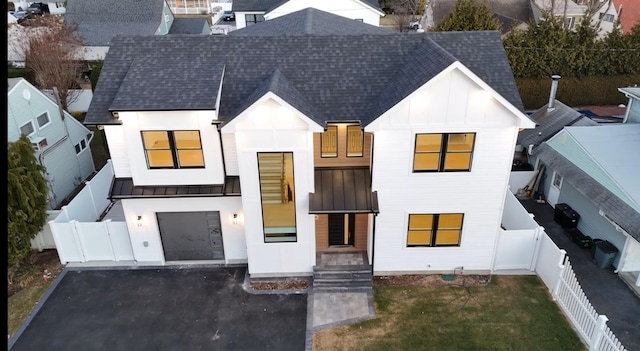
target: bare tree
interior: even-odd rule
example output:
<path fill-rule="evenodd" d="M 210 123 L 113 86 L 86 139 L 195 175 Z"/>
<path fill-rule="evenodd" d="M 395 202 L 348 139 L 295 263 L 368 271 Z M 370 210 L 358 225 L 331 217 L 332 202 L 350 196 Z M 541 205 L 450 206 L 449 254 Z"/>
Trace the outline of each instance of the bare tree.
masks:
<path fill-rule="evenodd" d="M 409 23 L 417 19 L 417 15 L 421 12 L 420 7 L 423 2 L 419 0 L 395 0 L 391 5 L 391 9 L 393 10 L 394 20 L 394 26 L 401 32 L 405 32 L 410 30 Z"/>
<path fill-rule="evenodd" d="M 45 15 L 32 20 L 29 25 L 32 29 L 20 44 L 25 60 L 25 66 L 33 71 L 37 86 L 41 89 L 52 89 L 61 109 L 67 110 L 68 105 L 77 99 L 82 73 L 83 62 L 78 55 L 83 44 L 81 39 L 76 36 L 75 28 L 65 25 L 60 16 Z"/>

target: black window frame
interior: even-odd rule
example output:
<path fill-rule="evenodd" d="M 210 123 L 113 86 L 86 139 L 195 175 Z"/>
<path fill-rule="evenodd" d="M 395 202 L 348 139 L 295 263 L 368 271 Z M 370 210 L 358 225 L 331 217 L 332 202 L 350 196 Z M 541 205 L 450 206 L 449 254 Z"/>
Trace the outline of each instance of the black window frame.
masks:
<path fill-rule="evenodd" d="M 264 14 L 245 14 L 245 25 L 247 26 L 256 24 L 265 21 L 264 16 Z M 252 20 L 250 21 L 249 19 L 251 16 Z M 260 18 L 262 20 L 257 20 Z"/>
<path fill-rule="evenodd" d="M 477 140 L 477 132 L 457 132 L 455 133 L 415 133 L 412 171 L 414 173 L 429 173 L 452 172 L 471 172 L 472 168 L 475 149 L 475 145 Z M 460 134 L 473 134 L 474 139 L 471 147 L 469 165 L 468 169 L 445 169 L 445 166 L 449 136 Z M 419 154 L 417 148 L 418 136 L 422 135 L 442 135 L 439 154 L 439 162 L 437 170 L 416 170 L 415 163 L 416 154 Z"/>
<path fill-rule="evenodd" d="M 463 227 L 464 229 L 464 213 L 413 213 L 409 214 L 407 224 L 407 235 L 406 246 L 407 248 L 424 247 L 459 247 L 461 246 Z M 411 215 L 429 215 L 433 216 L 431 228 L 431 236 L 430 245 L 416 244 L 409 244 L 409 238 L 408 236 L 411 231 L 410 225 Z M 461 220 L 459 229 L 458 244 L 436 244 L 437 240 L 437 236 L 439 221 L 439 217 L 442 215 L 461 215 Z"/>
<path fill-rule="evenodd" d="M 147 169 L 151 170 L 160 169 L 201 169 L 205 168 L 205 164 L 204 153 L 202 147 L 202 140 L 201 135 L 199 130 L 141 130 L 140 132 L 141 134 L 142 146 L 145 153 L 145 158 L 147 165 Z M 149 162 L 148 150 L 145 145 L 144 132 L 167 132 L 168 139 L 169 145 L 169 150 L 171 151 L 173 163 L 173 167 L 152 167 Z M 197 132 L 200 143 L 200 147 L 199 149 L 202 154 L 202 160 L 203 158 L 202 166 L 180 166 L 179 162 L 178 151 L 184 149 L 178 149 L 175 141 L 174 132 Z M 188 150 L 197 150 L 195 149 L 185 149 Z"/>

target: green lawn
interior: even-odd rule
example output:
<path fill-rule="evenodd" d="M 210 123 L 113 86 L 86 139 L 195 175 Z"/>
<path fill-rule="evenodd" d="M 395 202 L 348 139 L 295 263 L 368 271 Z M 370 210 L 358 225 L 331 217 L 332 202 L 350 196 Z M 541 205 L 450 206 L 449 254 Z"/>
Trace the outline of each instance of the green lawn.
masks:
<path fill-rule="evenodd" d="M 492 276 L 490 282 L 483 286 L 437 286 L 374 287 L 377 319 L 318 332 L 314 336 L 314 351 L 363 350 L 379 351 L 396 350 L 462 350 L 477 351 L 481 350 L 548 351 L 582 351 L 586 348 L 558 307 L 551 299 L 547 289 L 536 276 Z"/>

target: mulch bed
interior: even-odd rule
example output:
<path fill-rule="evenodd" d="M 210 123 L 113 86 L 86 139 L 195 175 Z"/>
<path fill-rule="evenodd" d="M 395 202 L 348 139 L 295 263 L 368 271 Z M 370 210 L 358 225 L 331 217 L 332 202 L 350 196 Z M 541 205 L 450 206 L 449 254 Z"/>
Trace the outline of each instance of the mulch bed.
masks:
<path fill-rule="evenodd" d="M 443 275 L 439 274 L 437 275 L 430 274 L 426 275 L 405 275 L 383 276 L 378 276 L 374 277 L 374 286 L 378 287 L 393 286 L 444 286 L 453 285 L 476 286 L 482 286 L 487 284 L 490 280 L 491 275 Z M 452 279 L 444 279 L 448 277 Z"/>
<path fill-rule="evenodd" d="M 37 282 L 44 280 L 51 280 L 58 276 L 64 268 L 55 249 L 39 251 L 33 250 L 29 253 L 22 264 L 18 267 L 8 267 L 8 285 L 7 296 L 9 297 L 23 289 Z"/>
<path fill-rule="evenodd" d="M 251 287 L 256 290 L 303 290 L 309 288 L 309 281 L 303 280 L 279 280 L 277 281 L 255 281 L 250 283 Z"/>

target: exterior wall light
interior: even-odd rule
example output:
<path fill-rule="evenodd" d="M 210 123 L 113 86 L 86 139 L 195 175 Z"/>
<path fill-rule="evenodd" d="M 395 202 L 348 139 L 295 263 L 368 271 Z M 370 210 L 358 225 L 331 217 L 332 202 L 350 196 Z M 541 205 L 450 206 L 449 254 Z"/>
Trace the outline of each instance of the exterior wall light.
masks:
<path fill-rule="evenodd" d="M 142 217 L 143 216 L 139 215 L 137 217 L 137 226 L 141 227 L 143 225 L 142 221 Z"/>
<path fill-rule="evenodd" d="M 238 214 L 236 213 L 234 213 L 233 216 L 232 223 L 237 225 L 238 224 L 239 224 Z"/>

